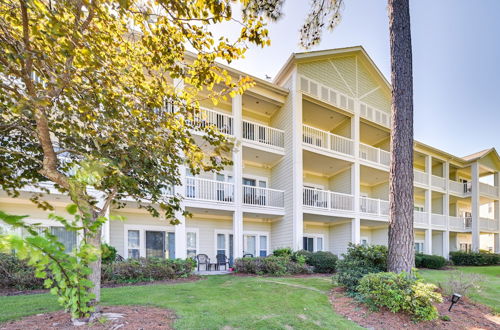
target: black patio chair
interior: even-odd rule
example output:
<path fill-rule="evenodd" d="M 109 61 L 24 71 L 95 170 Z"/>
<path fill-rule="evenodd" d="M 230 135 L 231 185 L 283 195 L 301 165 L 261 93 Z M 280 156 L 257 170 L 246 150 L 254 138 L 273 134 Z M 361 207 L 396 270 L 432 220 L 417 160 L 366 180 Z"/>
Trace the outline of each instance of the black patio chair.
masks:
<path fill-rule="evenodd" d="M 253 254 L 247 253 L 248 254 L 244 254 L 243 257 L 244 258 L 253 258 L 254 257 Z"/>
<path fill-rule="evenodd" d="M 225 256 L 227 255 L 221 254 L 217 254 L 216 257 L 217 262 L 216 264 L 217 270 L 219 270 L 221 265 L 224 265 L 226 271 L 229 265 L 229 259 Z"/>
<path fill-rule="evenodd" d="M 205 265 L 205 270 L 208 271 L 210 270 L 210 258 L 205 254 L 198 254 L 196 257 L 197 264 L 197 268 L 198 272 L 200 269 L 200 265 Z"/>
<path fill-rule="evenodd" d="M 120 261 L 125 261 L 125 257 L 124 259 L 121 255 L 117 254 L 116 253 L 115 261 L 122 262 Z"/>

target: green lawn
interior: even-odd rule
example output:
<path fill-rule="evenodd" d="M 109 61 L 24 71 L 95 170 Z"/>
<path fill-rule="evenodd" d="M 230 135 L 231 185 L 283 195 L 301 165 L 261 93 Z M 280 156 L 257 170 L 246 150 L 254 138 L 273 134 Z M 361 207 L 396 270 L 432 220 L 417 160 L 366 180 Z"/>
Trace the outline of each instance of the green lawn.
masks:
<path fill-rule="evenodd" d="M 220 276 L 210 276 L 201 281 L 168 285 L 158 285 L 136 286 L 102 289 L 102 303 L 106 305 L 150 305 L 174 310 L 179 318 L 175 323 L 177 329 L 218 329 L 227 326 L 244 329 L 284 329 L 287 325 L 297 329 L 324 329 L 328 328 L 351 329 L 359 328 L 353 323 L 334 313 L 330 304 L 326 293 L 331 287 L 331 279 L 327 277 L 299 278 L 279 278 Z M 18 318 L 26 315 L 54 311 L 59 308 L 54 297 L 48 294 L 0 297 L 0 322 Z"/>
<path fill-rule="evenodd" d="M 478 267 L 453 267 L 457 270 L 463 271 L 465 273 L 475 273 L 483 275 L 486 278 L 479 292 L 470 294 L 470 298 L 478 302 L 491 307 L 496 313 L 500 313 L 500 266 L 482 266 Z M 445 283 L 450 277 L 452 275 L 450 270 L 421 270 L 419 273 L 427 280 L 436 284 L 440 282 Z"/>

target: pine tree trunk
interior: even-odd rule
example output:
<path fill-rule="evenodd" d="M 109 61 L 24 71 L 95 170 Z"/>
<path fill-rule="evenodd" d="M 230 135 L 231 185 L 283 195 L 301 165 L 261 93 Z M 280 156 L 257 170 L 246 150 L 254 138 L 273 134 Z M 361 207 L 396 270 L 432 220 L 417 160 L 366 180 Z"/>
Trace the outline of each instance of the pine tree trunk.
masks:
<path fill-rule="evenodd" d="M 392 107 L 391 154 L 390 177 L 390 197 L 388 270 L 394 272 L 410 272 L 414 265 L 414 246 L 413 213 L 414 202 L 413 189 L 413 95 L 412 72 L 412 58 L 410 24 L 409 0 L 388 0 L 391 59 Z"/>

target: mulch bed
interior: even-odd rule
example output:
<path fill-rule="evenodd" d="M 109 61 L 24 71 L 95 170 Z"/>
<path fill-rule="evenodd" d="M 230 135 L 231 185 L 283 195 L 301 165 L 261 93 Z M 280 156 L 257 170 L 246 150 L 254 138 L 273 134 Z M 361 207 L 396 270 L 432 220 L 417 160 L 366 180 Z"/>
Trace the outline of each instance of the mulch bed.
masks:
<path fill-rule="evenodd" d="M 463 297 L 458 304 L 455 304 L 450 313 L 448 310 L 450 303 L 449 297 L 444 297 L 443 302 L 436 305 L 440 315 L 445 315 L 450 317 L 450 321 L 437 320 L 414 323 L 409 315 L 393 313 L 387 310 L 381 310 L 377 312 L 370 311 L 365 305 L 345 295 L 345 289 L 337 287 L 331 291 L 330 298 L 334 311 L 341 315 L 365 328 L 378 329 L 397 329 L 401 328 L 410 329 L 500 329 L 500 316 L 495 316 L 491 313 L 491 309 L 485 306 L 473 302 Z"/>
<path fill-rule="evenodd" d="M 185 278 L 179 278 L 170 280 L 154 281 L 143 282 L 131 283 L 103 283 L 100 288 L 111 288 L 127 286 L 142 286 L 146 285 L 169 284 L 174 284 L 190 282 L 198 281 L 203 279 L 203 277 L 197 275 L 193 275 Z M 14 288 L 0 288 L 0 296 L 6 296 L 25 295 L 46 293 L 50 291 L 45 289 L 25 290 L 18 290 Z"/>
<path fill-rule="evenodd" d="M 68 313 L 61 311 L 51 313 L 41 314 L 26 317 L 20 320 L 8 322 L 0 325 L 0 330 L 20 330 L 29 329 L 38 330 L 61 329 L 110 329 L 114 330 L 118 329 L 123 330 L 152 329 L 173 329 L 173 323 L 176 318 L 175 314 L 170 310 L 152 307 L 128 306 L 107 306 L 102 308 L 102 313 L 115 313 L 122 314 L 122 317 L 114 319 L 106 319 L 103 317 L 85 325 L 81 326 L 74 326 Z"/>

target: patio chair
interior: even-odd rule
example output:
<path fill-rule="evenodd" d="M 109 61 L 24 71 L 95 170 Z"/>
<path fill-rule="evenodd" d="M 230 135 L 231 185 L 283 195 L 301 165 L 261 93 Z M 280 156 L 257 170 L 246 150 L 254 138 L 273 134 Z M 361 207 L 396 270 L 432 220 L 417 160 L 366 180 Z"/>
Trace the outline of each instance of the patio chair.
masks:
<path fill-rule="evenodd" d="M 218 254 L 216 255 L 217 265 L 217 270 L 219 270 L 221 265 L 224 265 L 225 269 L 226 271 L 229 265 L 229 259 L 225 256 L 227 255 L 222 254 Z"/>
<path fill-rule="evenodd" d="M 254 257 L 253 254 L 247 253 L 243 255 L 243 258 L 253 258 Z"/>
<path fill-rule="evenodd" d="M 200 271 L 200 265 L 205 265 L 205 270 L 208 271 L 210 270 L 210 258 L 205 254 L 199 254 L 196 256 L 197 266 L 197 270 Z"/>

